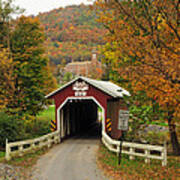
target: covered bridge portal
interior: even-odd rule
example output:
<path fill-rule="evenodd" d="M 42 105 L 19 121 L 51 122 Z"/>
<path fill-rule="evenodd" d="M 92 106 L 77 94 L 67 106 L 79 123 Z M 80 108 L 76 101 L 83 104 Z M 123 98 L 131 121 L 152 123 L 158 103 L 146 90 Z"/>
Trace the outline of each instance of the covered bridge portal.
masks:
<path fill-rule="evenodd" d="M 78 77 L 65 85 L 46 96 L 45 98 L 54 99 L 56 111 L 56 129 L 60 130 L 61 138 L 63 138 L 69 135 L 78 134 L 84 132 L 88 132 L 91 127 L 100 122 L 103 131 L 107 133 L 113 138 L 118 138 L 119 132 L 117 133 L 116 129 L 118 118 L 118 113 L 120 109 L 125 109 L 126 111 L 127 107 L 123 101 L 122 97 L 125 95 L 129 96 L 128 92 L 120 87 L 110 82 L 104 81 L 100 81 L 91 79 L 84 77 Z M 112 130 L 108 132 L 107 121 L 112 120 L 110 125 Z"/>

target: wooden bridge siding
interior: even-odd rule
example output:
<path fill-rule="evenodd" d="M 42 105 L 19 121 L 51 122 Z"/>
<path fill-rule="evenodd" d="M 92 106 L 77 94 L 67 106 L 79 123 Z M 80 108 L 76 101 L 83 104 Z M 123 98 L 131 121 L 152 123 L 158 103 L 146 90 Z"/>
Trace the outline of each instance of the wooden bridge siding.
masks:
<path fill-rule="evenodd" d="M 107 103 L 107 118 L 110 118 L 112 123 L 112 129 L 111 133 L 107 133 L 114 139 L 119 139 L 122 133 L 117 129 L 118 125 L 119 111 L 120 109 L 127 110 L 127 105 L 123 103 L 123 99 L 118 99 L 114 100 L 109 100 Z"/>
<path fill-rule="evenodd" d="M 111 99 L 112 97 L 103 93 L 102 91 L 90 85 L 89 86 L 89 90 L 87 91 L 87 95 L 85 96 L 90 97 L 94 97 L 101 105 L 104 109 L 105 117 L 105 121 L 107 118 L 107 100 Z M 62 89 L 60 93 L 57 92 L 53 97 L 55 103 L 56 111 L 56 124 L 57 122 L 57 112 L 58 114 L 57 110 L 65 100 L 69 97 L 75 97 L 74 95 L 74 91 L 72 89 L 72 85 L 70 85 L 64 89 Z"/>

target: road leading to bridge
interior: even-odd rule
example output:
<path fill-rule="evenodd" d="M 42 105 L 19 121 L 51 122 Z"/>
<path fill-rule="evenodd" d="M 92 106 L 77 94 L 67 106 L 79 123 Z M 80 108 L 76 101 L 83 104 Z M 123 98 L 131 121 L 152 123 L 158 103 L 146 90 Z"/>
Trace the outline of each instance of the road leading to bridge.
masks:
<path fill-rule="evenodd" d="M 53 148 L 46 154 L 39 159 L 36 166 L 35 167 L 35 171 L 32 179 L 35 180 L 108 180 L 103 175 L 101 171 L 97 168 L 96 163 L 96 152 L 98 147 L 99 139 L 95 138 L 91 138 L 86 136 L 82 136 L 80 137 L 76 137 L 66 140 L 62 143 L 58 145 Z"/>

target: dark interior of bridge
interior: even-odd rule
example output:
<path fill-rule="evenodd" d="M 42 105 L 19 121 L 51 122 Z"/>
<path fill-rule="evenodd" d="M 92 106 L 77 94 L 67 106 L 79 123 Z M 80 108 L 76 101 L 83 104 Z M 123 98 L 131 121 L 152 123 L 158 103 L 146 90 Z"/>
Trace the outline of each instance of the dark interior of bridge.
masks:
<path fill-rule="evenodd" d="M 101 122 L 98 121 L 98 107 L 96 103 L 92 100 L 69 100 L 65 105 L 63 108 L 63 125 L 64 137 L 75 135 L 88 136 L 94 137 L 98 137 L 100 136 L 101 128 Z"/>

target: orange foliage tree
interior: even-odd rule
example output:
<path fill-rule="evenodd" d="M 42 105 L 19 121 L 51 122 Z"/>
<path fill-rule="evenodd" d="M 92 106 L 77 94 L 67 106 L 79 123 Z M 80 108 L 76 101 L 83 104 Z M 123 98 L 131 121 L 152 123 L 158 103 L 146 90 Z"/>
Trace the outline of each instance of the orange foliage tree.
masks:
<path fill-rule="evenodd" d="M 55 64 L 63 64 L 62 61 L 66 59 L 66 63 L 70 62 L 72 59 L 76 61 L 86 61 L 91 59 L 91 50 L 93 46 L 101 45 L 104 43 L 103 36 L 105 34 L 106 30 L 100 23 L 96 22 L 96 16 L 95 12 L 91 6 L 82 4 L 80 5 L 74 5 L 63 8 L 56 9 L 49 12 L 42 13 L 38 15 L 40 21 L 44 27 L 47 38 L 46 43 L 45 43 L 48 48 L 47 54 L 50 58 L 51 61 Z"/>
<path fill-rule="evenodd" d="M 108 43 L 111 50 L 105 54 L 106 58 L 111 61 L 111 66 L 113 70 L 118 72 L 121 77 L 130 81 L 132 89 L 136 92 L 141 91 L 145 91 L 148 96 L 156 101 L 166 113 L 167 120 L 174 154 L 180 155 L 180 148 L 176 132 L 176 124 L 179 123 L 180 115 L 180 35 L 180 14 L 179 10 L 180 4 L 180 0 L 158 0 L 154 1 L 150 0 L 134 1 L 128 0 L 124 1 L 114 0 L 106 0 L 108 1 L 97 0 L 96 3 L 99 16 L 99 20 L 110 31 L 106 37 Z"/>

